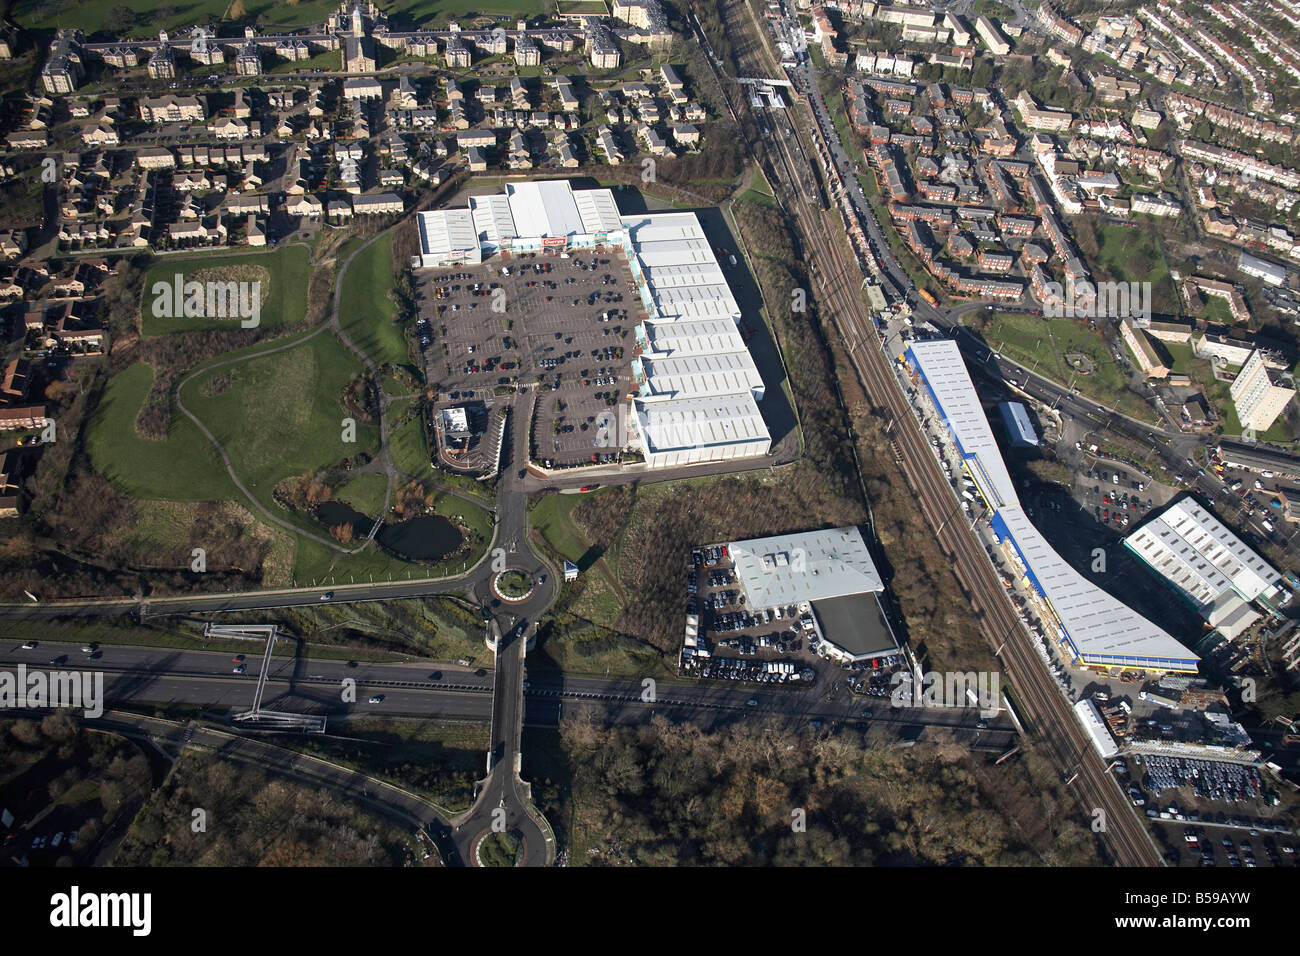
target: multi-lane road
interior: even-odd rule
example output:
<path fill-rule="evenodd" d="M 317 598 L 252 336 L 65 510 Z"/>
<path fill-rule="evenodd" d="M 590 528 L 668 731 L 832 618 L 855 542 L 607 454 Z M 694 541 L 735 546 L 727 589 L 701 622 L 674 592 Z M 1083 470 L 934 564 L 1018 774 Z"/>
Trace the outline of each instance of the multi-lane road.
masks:
<path fill-rule="evenodd" d="M 509 736 L 517 714 L 525 727 L 554 727 L 565 713 L 588 712 L 609 723 L 643 723 L 658 715 L 707 727 L 741 719 L 768 719 L 806 726 L 813 720 L 879 732 L 883 736 L 904 736 L 921 727 L 977 749 L 1006 749 L 1012 745 L 1016 731 L 1005 714 L 981 724 L 980 714 L 971 708 L 892 708 L 887 699 L 854 695 L 839 688 L 833 694 L 823 682 L 805 687 L 762 688 L 715 682 L 660 680 L 650 701 L 640 680 L 577 676 L 533 670 L 520 685 L 522 710 L 500 715 L 502 735 Z M 486 722 L 492 719 L 496 672 L 424 661 L 362 662 L 275 655 L 268 671 L 263 706 L 286 712 L 323 714 L 337 721 L 366 716 L 418 716 Z M 251 648 L 244 661 L 245 674 L 234 674 L 236 663 L 229 652 L 103 645 L 95 659 L 81 652 L 79 645 L 43 642 L 30 651 L 15 645 L 0 647 L 0 667 L 103 672 L 106 704 L 120 706 L 149 704 L 201 706 L 216 715 L 248 709 L 263 660 Z M 502 655 L 517 653 L 519 643 L 503 644 Z M 344 695 L 344 681 L 355 681 L 355 694 Z"/>

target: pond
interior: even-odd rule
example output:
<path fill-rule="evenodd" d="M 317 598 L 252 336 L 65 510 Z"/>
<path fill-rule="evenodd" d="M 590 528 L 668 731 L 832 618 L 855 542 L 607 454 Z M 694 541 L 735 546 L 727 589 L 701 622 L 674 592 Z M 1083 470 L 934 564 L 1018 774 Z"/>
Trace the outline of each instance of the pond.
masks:
<path fill-rule="evenodd" d="M 397 557 L 424 562 L 436 562 L 456 552 L 463 544 L 463 536 L 454 523 L 439 515 L 425 515 L 398 522 L 385 523 L 376 536 L 378 544 Z M 373 524 L 373 519 L 357 511 L 343 502 L 332 500 L 321 503 L 315 510 L 316 519 L 331 528 L 348 523 L 353 527 L 354 540 L 359 542 L 368 535 Z"/>
<path fill-rule="evenodd" d="M 368 535 L 373 523 L 373 519 L 357 511 L 345 503 L 337 500 L 329 500 L 316 505 L 315 514 L 316 519 L 331 528 L 344 524 L 351 524 L 355 538 L 360 539 Z"/>
<path fill-rule="evenodd" d="M 400 557 L 427 562 L 436 562 L 454 553 L 461 547 L 463 539 L 461 532 L 451 521 L 439 515 L 426 515 L 383 526 L 377 536 L 379 544 Z"/>

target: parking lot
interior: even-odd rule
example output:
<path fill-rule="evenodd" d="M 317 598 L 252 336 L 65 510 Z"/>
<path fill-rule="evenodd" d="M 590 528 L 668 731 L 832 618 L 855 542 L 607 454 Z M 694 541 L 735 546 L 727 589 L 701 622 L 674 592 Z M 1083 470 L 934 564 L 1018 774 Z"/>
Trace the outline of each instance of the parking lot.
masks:
<path fill-rule="evenodd" d="M 683 654 L 682 671 L 699 677 L 767 684 L 790 684 L 805 687 L 823 677 L 832 682 L 832 691 L 842 685 L 858 695 L 889 696 L 876 690 L 888 688 L 890 674 L 902 662 L 901 655 L 844 665 L 829 659 L 808 603 L 802 603 L 759 609 L 747 608 L 726 544 L 694 549 L 686 584 L 686 614 L 698 622 L 698 648 L 705 653 Z"/>
<path fill-rule="evenodd" d="M 1131 524 L 1137 525 L 1153 509 L 1159 507 L 1155 489 L 1147 489 L 1147 482 L 1108 467 L 1099 467 L 1086 473 L 1086 480 L 1080 475 L 1079 484 L 1080 500 L 1086 510 L 1091 511 L 1098 522 L 1118 530 L 1126 529 Z"/>
<path fill-rule="evenodd" d="M 554 467 L 592 463 L 613 456 L 605 438 L 597 436 L 602 414 L 613 408 L 629 389 L 634 327 L 647 317 L 624 257 L 597 249 L 577 253 L 522 253 L 507 258 L 497 257 L 482 265 L 463 265 L 420 274 L 418 335 L 428 379 L 439 386 L 439 408 L 530 387 L 539 389 L 532 426 L 533 458 Z"/>
<path fill-rule="evenodd" d="M 683 670 L 702 677 L 776 684 L 810 682 L 815 679 L 815 670 L 792 656 L 804 650 L 805 641 L 812 642 L 814 622 L 806 604 L 754 611 L 746 608 L 726 545 L 695 549 L 686 585 L 686 613 L 699 619 L 700 648 L 708 655 L 683 656 Z"/>
<path fill-rule="evenodd" d="M 1174 756 L 1129 753 L 1111 765 L 1133 804 L 1148 820 L 1169 861 L 1179 865 L 1247 867 L 1296 865 L 1294 837 L 1288 824 L 1265 806 L 1263 778 L 1255 767 L 1223 761 Z M 1227 803 L 1232 809 L 1215 809 Z"/>

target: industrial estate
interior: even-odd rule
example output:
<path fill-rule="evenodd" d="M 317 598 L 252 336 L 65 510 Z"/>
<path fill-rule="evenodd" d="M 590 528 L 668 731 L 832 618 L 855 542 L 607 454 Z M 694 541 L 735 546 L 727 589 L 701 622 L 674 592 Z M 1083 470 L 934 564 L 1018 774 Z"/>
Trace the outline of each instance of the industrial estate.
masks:
<path fill-rule="evenodd" d="M 0 306 L 6 346 L 0 369 L 0 861 L 13 866 L 1294 866 L 1300 797 L 1300 417 L 1294 381 L 1300 355 L 1300 5 L 1284 0 L 1140 5 L 982 0 L 933 5 L 779 0 L 564 0 L 461 11 L 438 1 L 76 5 L 22 0 L 0 27 Z M 252 799 L 267 823 L 205 840 L 181 824 L 196 806 L 230 809 Z"/>

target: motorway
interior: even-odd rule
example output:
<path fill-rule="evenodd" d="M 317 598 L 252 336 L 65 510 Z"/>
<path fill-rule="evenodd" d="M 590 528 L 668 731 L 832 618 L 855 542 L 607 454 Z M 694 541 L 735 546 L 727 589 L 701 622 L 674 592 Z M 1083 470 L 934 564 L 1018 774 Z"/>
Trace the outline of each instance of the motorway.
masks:
<path fill-rule="evenodd" d="M 643 701 L 641 681 L 533 671 L 522 685 L 523 725 L 553 729 L 563 714 L 579 711 L 611 723 L 646 723 L 655 715 L 708 728 L 738 719 L 764 718 L 804 727 L 814 720 L 881 730 L 882 735 L 906 736 L 922 727 L 976 749 L 1004 750 L 1014 745 L 1016 731 L 1004 713 L 979 728 L 979 713 L 969 708 L 891 708 L 888 700 L 830 691 L 823 685 L 772 688 L 707 681 L 658 681 L 654 702 Z M 288 712 L 325 714 L 335 721 L 361 717 L 418 715 L 423 717 L 483 722 L 493 718 L 494 673 L 455 665 L 416 661 L 377 663 L 275 656 L 268 674 L 264 707 Z M 12 672 L 21 663 L 29 669 L 103 672 L 107 705 L 199 705 L 215 715 L 249 708 L 262 659 L 251 651 L 244 660 L 245 674 L 233 674 L 234 662 L 228 653 L 185 649 L 102 646 L 93 660 L 75 645 L 43 641 L 32 651 L 16 646 L 0 647 L 0 669 Z M 356 681 L 355 703 L 343 700 L 343 680 Z M 67 661 L 54 666 L 51 659 L 65 656 Z M 368 698 L 378 695 L 384 700 L 371 705 Z M 862 718 L 864 708 L 872 711 L 871 719 Z"/>
<path fill-rule="evenodd" d="M 1163 861 L 1148 832 L 1086 738 L 1068 703 L 1042 664 L 982 546 L 964 523 L 945 521 L 952 493 L 881 351 L 873 325 L 859 293 L 860 270 L 837 223 L 822 212 L 820 198 L 808 194 L 807 171 L 813 164 L 798 137 L 781 132 L 769 132 L 764 139 L 774 160 L 766 171 L 775 192 L 796 225 L 812 275 L 818 279 L 824 314 L 834 323 L 868 397 L 883 413 L 902 460 L 901 467 L 922 512 L 935 528 L 939 545 L 953 560 L 955 573 L 968 594 L 982 631 L 1011 679 L 1030 723 L 1037 729 L 1078 798 L 1083 819 L 1091 824 L 1096 809 L 1104 810 L 1107 826 L 1100 835 L 1114 861 L 1126 866 L 1161 865 Z M 734 5 L 723 18 L 737 62 L 749 76 L 780 75 L 765 32 L 758 22 L 738 23 Z M 820 99 L 812 60 L 804 58 L 806 98 L 792 105 L 794 127 L 809 131 L 820 129 L 833 142 L 834 128 Z M 864 223 L 888 269 L 891 261 L 882 254 L 889 247 L 872 215 Z M 908 288 L 907 278 L 895 261 L 893 279 L 900 288 Z M 846 183 L 855 183 L 851 167 L 841 171 Z M 757 50 L 748 31 L 759 32 L 761 45 Z M 730 89 L 720 75 L 724 91 Z"/>

